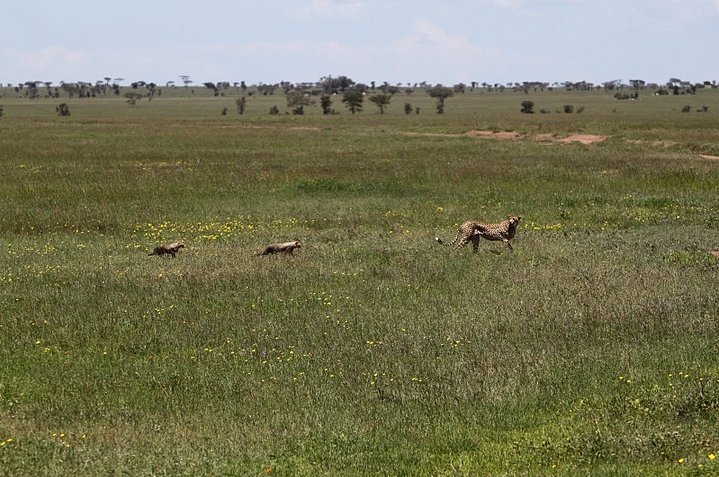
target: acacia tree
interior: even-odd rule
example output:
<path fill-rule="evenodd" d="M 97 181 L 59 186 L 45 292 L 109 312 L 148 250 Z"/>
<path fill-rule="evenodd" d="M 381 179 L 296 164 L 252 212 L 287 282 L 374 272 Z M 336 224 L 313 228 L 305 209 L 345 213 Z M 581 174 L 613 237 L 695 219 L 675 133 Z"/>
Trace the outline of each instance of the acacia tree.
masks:
<path fill-rule="evenodd" d="M 377 94 L 369 97 L 368 99 L 379 107 L 381 115 L 384 113 L 384 108 L 389 105 L 392 97 L 390 94 Z"/>
<path fill-rule="evenodd" d="M 362 110 L 362 106 L 364 98 L 362 91 L 355 89 L 350 89 L 345 92 L 343 96 L 342 101 L 351 112 L 353 114 Z"/>
<path fill-rule="evenodd" d="M 313 104 L 313 102 L 310 98 L 304 91 L 297 89 L 287 92 L 287 104 L 288 108 L 292 108 L 292 113 L 296 115 L 304 115 L 304 106 L 309 106 Z"/>
<path fill-rule="evenodd" d="M 438 85 L 434 87 L 426 90 L 430 97 L 437 99 L 437 103 L 436 108 L 438 114 L 443 114 L 445 101 L 447 98 L 451 97 L 455 94 L 452 89 L 441 85 Z"/>
<path fill-rule="evenodd" d="M 321 108 L 324 115 L 327 115 L 332 113 L 332 107 L 331 109 L 332 102 L 330 96 L 326 95 L 322 95 L 320 101 Z"/>
<path fill-rule="evenodd" d="M 235 103 L 237 111 L 239 115 L 243 115 L 246 105 L 246 100 L 244 96 L 242 96 L 242 97 L 236 100 Z"/>

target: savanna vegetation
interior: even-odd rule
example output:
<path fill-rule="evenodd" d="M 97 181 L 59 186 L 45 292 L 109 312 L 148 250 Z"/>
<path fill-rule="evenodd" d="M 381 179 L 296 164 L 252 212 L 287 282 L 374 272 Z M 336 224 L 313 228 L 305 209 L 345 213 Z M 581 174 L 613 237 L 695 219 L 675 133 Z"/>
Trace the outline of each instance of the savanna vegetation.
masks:
<path fill-rule="evenodd" d="M 648 94 L 616 99 L 616 91 L 510 90 L 480 88 L 429 94 L 423 87 L 378 98 L 351 113 L 341 94 L 313 96 L 251 93 L 248 89 L 181 86 L 134 98 L 131 89 L 92 98 L 25 97 L 12 89 L 1 89 L 0 153 L 0 475 L 406 475 L 678 476 L 719 474 L 719 258 L 711 253 L 719 248 L 719 93 L 711 87 L 690 94 Z M 464 219 L 499 222 L 511 214 L 523 216 L 511 253 L 502 243 L 483 241 L 476 255 L 467 247 L 455 252 L 434 242 L 435 235 L 449 240 Z M 295 240 L 304 245 L 291 256 L 256 256 L 268 243 Z M 147 256 L 157 245 L 184 240 L 176 258 Z"/>

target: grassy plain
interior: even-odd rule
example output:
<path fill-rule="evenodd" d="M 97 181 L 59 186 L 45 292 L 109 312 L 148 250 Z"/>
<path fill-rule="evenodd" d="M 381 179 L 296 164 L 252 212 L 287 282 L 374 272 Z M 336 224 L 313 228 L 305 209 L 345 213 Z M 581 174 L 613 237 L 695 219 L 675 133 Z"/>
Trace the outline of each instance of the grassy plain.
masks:
<path fill-rule="evenodd" d="M 467 93 L 448 99 L 445 115 L 435 115 L 432 101 L 424 92 L 395 96 L 385 115 L 367 101 L 363 112 L 351 116 L 335 98 L 336 116 L 323 116 L 315 104 L 305 116 L 267 115 L 271 105 L 285 110 L 284 96 L 250 97 L 243 117 L 234 112 L 234 97 L 217 98 L 179 88 L 131 109 L 121 98 L 26 100 L 3 90 L 0 143 L 0 475 L 566 475 L 717 475 L 719 468 L 719 260 L 708 252 L 719 248 L 719 92 L 701 89 L 696 96 L 641 96 L 640 101 L 617 101 L 605 92 Z M 483 242 L 479 253 L 451 252 L 434 241 L 435 234 L 450 239 L 459 223 L 470 218 L 497 222 L 512 213 L 523 217 L 512 253 L 500 244 Z M 298 239 L 305 245 L 292 257 L 254 257 L 267 242 Z M 146 256 L 156 244 L 180 239 L 188 243 L 175 260 Z M 607 137 L 591 145 L 555 141 L 572 133 Z M 518 139 L 502 140 L 472 135 L 471 131 L 516 131 Z M 518 112 L 525 98 L 553 113 L 524 115 Z M 565 104 L 585 107 L 581 115 L 555 112 Z M 58 117 L 53 107 L 67 101 L 72 116 Z M 420 108 L 420 114 L 404 115 L 404 101 Z"/>

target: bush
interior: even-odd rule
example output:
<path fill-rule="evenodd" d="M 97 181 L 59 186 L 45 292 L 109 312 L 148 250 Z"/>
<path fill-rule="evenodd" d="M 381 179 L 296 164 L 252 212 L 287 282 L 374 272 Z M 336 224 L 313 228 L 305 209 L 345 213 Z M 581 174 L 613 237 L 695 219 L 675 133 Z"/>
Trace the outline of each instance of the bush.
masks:
<path fill-rule="evenodd" d="M 70 116 L 70 112 L 69 107 L 66 103 L 63 103 L 56 107 L 56 112 L 61 116 Z"/>
<path fill-rule="evenodd" d="M 526 100 L 521 102 L 521 113 L 526 114 L 533 114 L 534 112 L 534 104 L 532 101 Z"/>
<path fill-rule="evenodd" d="M 684 113 L 689 113 L 691 111 L 691 107 L 690 105 L 686 105 L 682 108 L 681 112 Z"/>
<path fill-rule="evenodd" d="M 570 114 L 573 113 L 574 109 L 573 105 L 569 104 L 568 105 L 564 105 L 563 108 L 564 113 Z"/>

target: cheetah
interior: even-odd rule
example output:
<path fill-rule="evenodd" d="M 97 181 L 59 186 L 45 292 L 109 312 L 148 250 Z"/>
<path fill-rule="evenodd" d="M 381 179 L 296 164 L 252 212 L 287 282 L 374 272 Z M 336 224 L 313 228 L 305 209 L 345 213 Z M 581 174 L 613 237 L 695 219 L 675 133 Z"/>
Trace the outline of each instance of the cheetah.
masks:
<path fill-rule="evenodd" d="M 159 246 L 154 248 L 153 252 L 147 254 L 150 256 L 155 255 L 162 256 L 168 254 L 175 258 L 177 253 L 179 249 L 185 247 L 185 242 L 179 241 L 170 244 L 164 245 Z"/>
<path fill-rule="evenodd" d="M 510 242 L 516 235 L 517 226 L 521 219 L 519 216 L 511 216 L 506 220 L 497 224 L 489 224 L 471 220 L 463 223 L 459 228 L 452 242 L 448 244 L 444 243 L 438 236 L 434 238 L 441 244 L 447 246 L 451 246 L 457 243 L 455 250 L 459 249 L 471 241 L 475 253 L 478 251 L 480 238 L 484 238 L 491 241 L 502 241 L 507 244 L 510 250 L 513 250 Z"/>
<path fill-rule="evenodd" d="M 302 244 L 298 241 L 291 241 L 293 242 L 278 243 L 274 243 L 270 244 L 261 252 L 256 254 L 257 256 L 262 255 L 274 254 L 276 253 L 293 254 L 294 249 L 301 248 Z"/>

